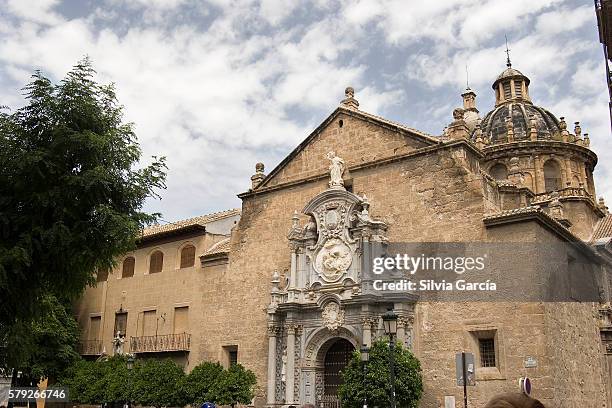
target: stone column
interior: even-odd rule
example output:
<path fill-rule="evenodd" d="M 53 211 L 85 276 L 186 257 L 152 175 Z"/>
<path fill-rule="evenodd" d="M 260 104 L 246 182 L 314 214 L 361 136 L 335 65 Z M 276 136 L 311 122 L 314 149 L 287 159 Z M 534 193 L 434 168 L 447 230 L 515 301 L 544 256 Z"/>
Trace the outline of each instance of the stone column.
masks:
<path fill-rule="evenodd" d="M 276 326 L 269 326 L 268 329 L 269 342 L 268 345 L 268 368 L 267 375 L 268 373 L 267 386 L 267 403 L 271 405 L 275 404 L 276 384 L 276 356 L 277 336 L 279 333 L 280 328 Z"/>
<path fill-rule="evenodd" d="M 287 344 L 286 348 L 287 352 L 286 377 L 285 385 L 286 389 L 285 404 L 292 404 L 294 401 L 295 370 L 295 335 L 297 326 L 294 324 L 289 324 L 287 327 Z"/>

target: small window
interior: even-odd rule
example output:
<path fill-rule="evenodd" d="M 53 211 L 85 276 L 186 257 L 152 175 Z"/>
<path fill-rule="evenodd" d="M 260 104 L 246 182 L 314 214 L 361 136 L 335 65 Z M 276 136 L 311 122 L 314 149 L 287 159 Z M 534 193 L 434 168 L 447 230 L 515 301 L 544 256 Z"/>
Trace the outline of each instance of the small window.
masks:
<path fill-rule="evenodd" d="M 121 336 L 126 336 L 127 326 L 127 319 L 128 315 L 125 311 L 121 313 L 116 313 L 115 318 L 115 324 L 114 329 L 113 336 L 116 336 L 118 332 L 119 332 Z"/>
<path fill-rule="evenodd" d="M 561 174 L 559 166 L 555 160 L 549 160 L 545 162 L 544 167 L 545 188 L 546 192 L 549 192 L 561 189 Z"/>
<path fill-rule="evenodd" d="M 99 340 L 100 338 L 101 320 L 101 316 L 94 316 L 90 318 L 90 323 L 88 335 L 88 339 L 91 340 Z"/>
<path fill-rule="evenodd" d="M 494 179 L 499 180 L 506 180 L 508 177 L 508 172 L 506 166 L 503 164 L 499 163 L 497 164 L 496 164 L 490 168 L 489 173 Z"/>
<path fill-rule="evenodd" d="M 188 314 L 189 308 L 185 306 L 186 307 L 175 307 L 174 312 L 174 331 L 173 329 L 174 334 L 180 334 L 189 332 L 188 321 Z"/>
<path fill-rule="evenodd" d="M 97 271 L 96 276 L 96 280 L 98 283 L 102 282 L 106 282 L 108 278 L 109 272 L 109 270 L 105 268 Z"/>
<path fill-rule="evenodd" d="M 231 346 L 224 346 L 223 348 L 225 352 L 226 356 L 227 368 L 228 368 L 234 365 L 238 364 L 238 347 L 237 345 L 233 345 Z"/>
<path fill-rule="evenodd" d="M 184 247 L 183 247 L 181 251 L 180 264 L 180 268 L 186 268 L 194 266 L 195 262 L 195 247 L 192 245 L 188 245 Z"/>
<path fill-rule="evenodd" d="M 134 273 L 135 265 L 135 261 L 134 257 L 128 257 L 124 260 L 122 268 L 122 278 L 124 278 L 133 277 Z"/>
<path fill-rule="evenodd" d="M 484 367 L 496 367 L 495 342 L 494 338 L 478 338 L 481 366 Z"/>
<path fill-rule="evenodd" d="M 150 258 L 149 273 L 152 274 L 161 272 L 163 268 L 163 253 L 160 251 L 156 251 L 151 254 Z"/>

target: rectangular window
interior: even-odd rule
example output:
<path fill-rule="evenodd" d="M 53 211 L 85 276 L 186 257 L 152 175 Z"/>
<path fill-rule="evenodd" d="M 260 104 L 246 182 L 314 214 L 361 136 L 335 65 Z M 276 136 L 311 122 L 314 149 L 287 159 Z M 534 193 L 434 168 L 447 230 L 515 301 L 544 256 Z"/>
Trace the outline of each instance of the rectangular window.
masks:
<path fill-rule="evenodd" d="M 478 338 L 481 366 L 484 367 L 496 367 L 495 341 L 494 338 Z"/>
<path fill-rule="evenodd" d="M 238 346 L 236 345 L 232 345 L 230 346 L 225 346 L 223 347 L 225 354 L 226 360 L 226 364 L 227 368 L 228 368 L 238 363 Z"/>
<path fill-rule="evenodd" d="M 115 318 L 115 322 L 113 336 L 117 335 L 117 331 L 118 333 L 119 331 L 122 336 L 125 336 L 127 331 L 127 312 L 122 312 L 124 313 L 116 313 Z"/>
<path fill-rule="evenodd" d="M 109 270 L 107 269 L 99 269 L 96 274 L 96 280 L 98 283 L 102 282 L 106 282 L 108 278 L 109 274 Z"/>
<path fill-rule="evenodd" d="M 174 334 L 189 333 L 188 318 L 188 313 L 189 307 L 176 307 L 174 310 Z"/>
<path fill-rule="evenodd" d="M 94 316 L 90 318 L 90 323 L 88 337 L 89 340 L 99 340 L 100 338 L 101 320 L 101 316 Z"/>
<path fill-rule="evenodd" d="M 142 330 L 141 335 L 144 336 L 154 336 L 156 333 L 157 323 L 156 310 L 147 310 L 149 311 L 144 311 L 143 316 Z"/>

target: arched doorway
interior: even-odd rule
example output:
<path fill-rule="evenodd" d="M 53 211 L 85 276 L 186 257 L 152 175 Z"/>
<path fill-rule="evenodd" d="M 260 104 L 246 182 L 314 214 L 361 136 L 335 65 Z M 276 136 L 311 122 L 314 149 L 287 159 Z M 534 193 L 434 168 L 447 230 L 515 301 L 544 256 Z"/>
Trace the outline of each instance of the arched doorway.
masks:
<path fill-rule="evenodd" d="M 342 372 L 350 360 L 355 347 L 348 340 L 340 338 L 333 343 L 326 352 L 324 360 L 324 392 L 322 408 L 336 408 L 340 407 L 338 396 L 338 389 L 342 382 Z"/>

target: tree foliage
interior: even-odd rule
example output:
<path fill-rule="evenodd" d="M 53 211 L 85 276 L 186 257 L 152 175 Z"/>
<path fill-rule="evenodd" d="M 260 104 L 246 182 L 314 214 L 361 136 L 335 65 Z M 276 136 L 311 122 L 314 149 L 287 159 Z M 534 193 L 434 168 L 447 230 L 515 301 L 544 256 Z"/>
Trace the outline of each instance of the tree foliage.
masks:
<path fill-rule="evenodd" d="M 22 372 L 22 376 L 31 385 L 37 384 L 41 378 L 48 378 L 52 380 L 62 375 L 65 369 L 81 359 L 75 348 L 79 340 L 79 331 L 78 326 L 71 313 L 69 302 L 61 302 L 52 295 L 46 295 L 41 298 L 41 302 L 39 306 L 40 314 L 32 319 L 19 319 L 6 330 L 0 330 L 0 343 L 5 346 L 0 348 L 0 367 L 9 372 L 8 369 L 15 369 Z"/>
<path fill-rule="evenodd" d="M 198 407 L 208 401 L 212 402 L 215 397 L 214 393 L 216 387 L 216 383 L 224 371 L 223 367 L 218 363 L 204 362 L 193 368 L 193 369 L 186 377 L 183 383 L 183 391 L 188 403 L 193 406 Z"/>
<path fill-rule="evenodd" d="M 138 404 L 144 406 L 162 407 L 164 406 L 169 407 L 186 405 L 182 384 L 183 384 L 185 375 L 182 368 L 170 359 L 159 360 L 155 359 L 149 359 L 137 362 L 134 372 L 133 378 L 131 399 Z"/>
<path fill-rule="evenodd" d="M 224 370 L 218 378 L 213 387 L 212 396 L 212 401 L 218 405 L 222 405 L 249 404 L 254 397 L 254 388 L 257 382 L 255 374 L 251 371 L 246 369 L 240 364 L 234 364 L 228 370 Z"/>
<path fill-rule="evenodd" d="M 26 105 L 12 113 L 0 112 L 0 300 L 0 332 L 7 330 L 20 319 L 26 320 L 36 315 L 38 305 L 47 293 L 61 299 L 77 297 L 87 284 L 94 284 L 96 271 L 105 271 L 111 268 L 115 257 L 132 249 L 142 227 L 156 219 L 156 215 L 140 211 L 146 198 L 156 195 L 157 189 L 164 188 L 165 172 L 164 159 L 153 158 L 151 165 L 138 167 L 141 153 L 132 125 L 123 121 L 123 109 L 118 103 L 113 85 L 100 85 L 93 80 L 94 70 L 87 58 L 75 66 L 60 83 L 54 84 L 40 72 L 36 72 L 31 83 L 25 87 Z"/>
<path fill-rule="evenodd" d="M 122 403 L 128 401 L 144 406 L 163 407 L 172 407 L 189 405 L 198 406 L 207 401 L 222 405 L 249 404 L 253 398 L 256 379 L 254 373 L 237 364 L 226 370 L 218 363 L 204 362 L 195 367 L 189 374 L 185 375 L 181 367 L 171 360 L 145 359 L 136 361 L 132 370 L 127 370 L 127 360 L 125 356 L 115 356 L 105 360 L 92 362 L 80 360 L 67 371 L 65 376 L 60 379 L 60 383 L 68 387 L 71 401 L 91 405 Z"/>
<path fill-rule="evenodd" d="M 362 407 L 365 395 L 369 406 L 377 406 L 381 407 L 390 406 L 390 376 L 389 359 L 391 354 L 388 342 L 381 339 L 372 344 L 369 353 L 369 359 L 365 376 L 363 364 L 361 360 L 360 353 L 356 351 L 353 357 L 343 372 L 344 383 L 339 387 L 339 395 L 343 407 L 352 408 L 358 408 Z M 398 342 L 394 347 L 395 386 L 397 407 L 404 408 L 416 408 L 421 397 L 423 387 L 420 363 L 415 356 Z"/>

